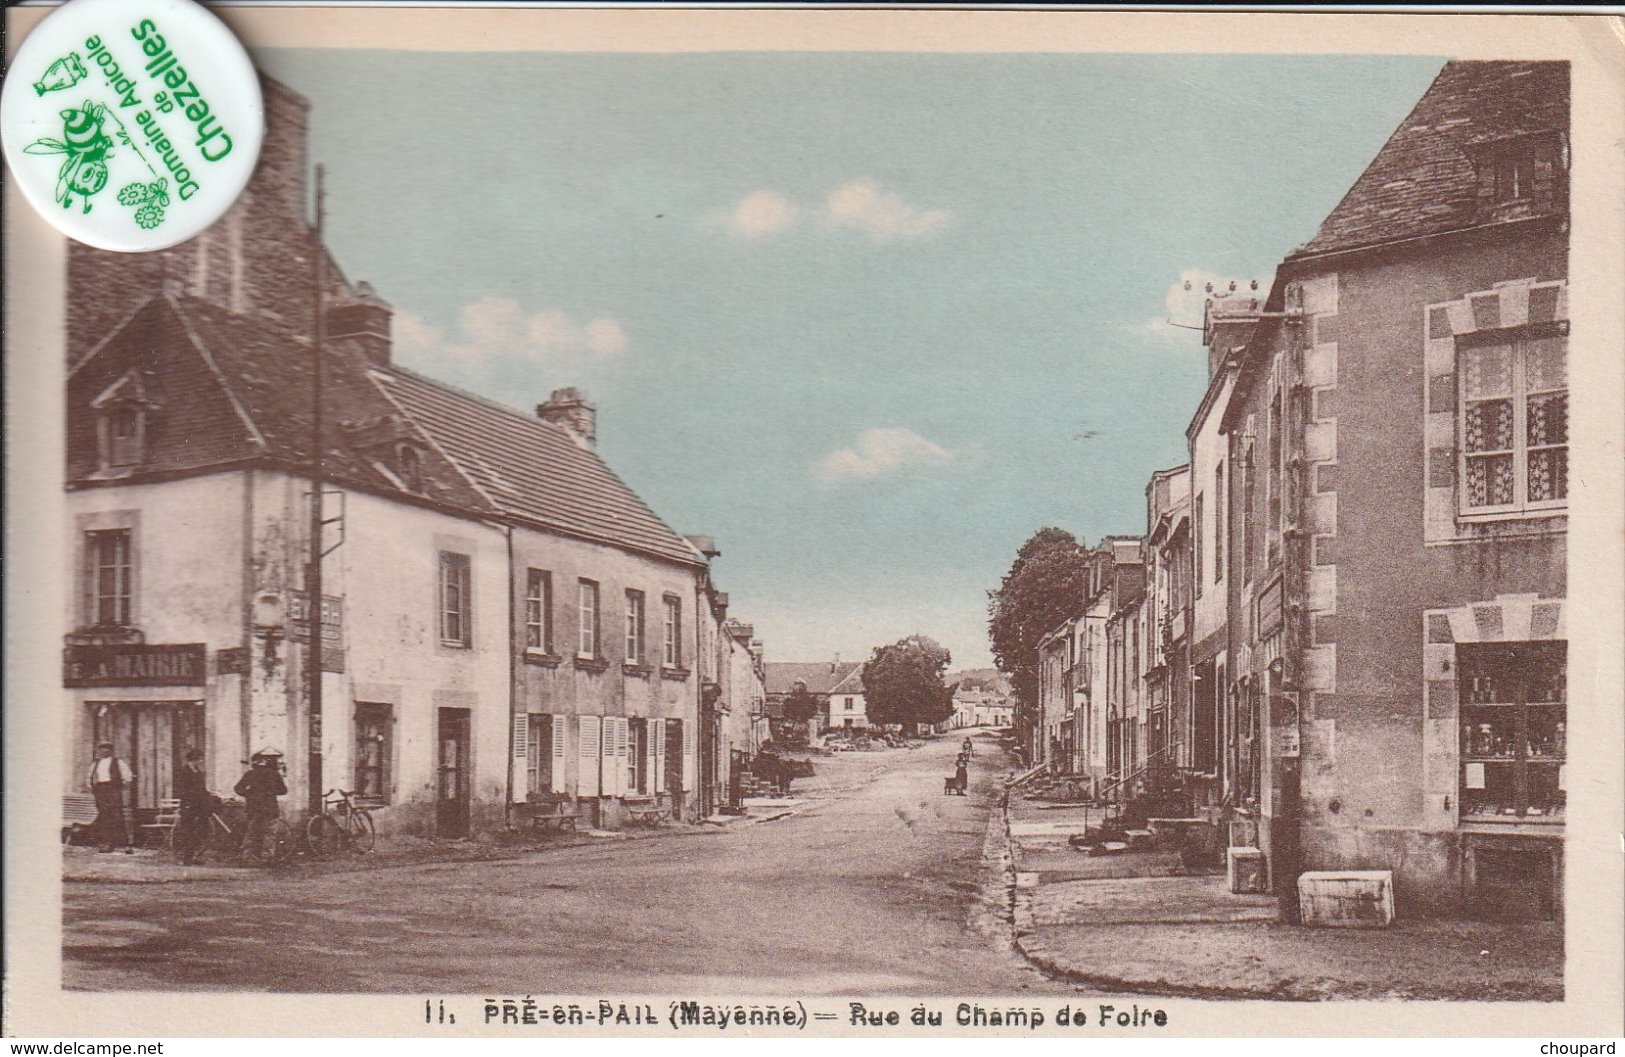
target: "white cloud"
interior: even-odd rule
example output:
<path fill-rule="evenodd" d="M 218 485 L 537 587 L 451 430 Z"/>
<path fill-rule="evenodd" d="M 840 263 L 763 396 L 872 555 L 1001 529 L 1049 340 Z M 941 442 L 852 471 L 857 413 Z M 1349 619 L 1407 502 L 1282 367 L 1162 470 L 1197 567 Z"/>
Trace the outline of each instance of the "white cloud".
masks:
<path fill-rule="evenodd" d="M 600 318 L 592 321 L 585 326 L 585 336 L 587 348 L 592 352 L 606 356 L 613 356 L 625 351 L 628 341 L 620 322 L 612 318 Z"/>
<path fill-rule="evenodd" d="M 801 226 L 804 219 L 812 219 L 814 230 L 846 230 L 861 233 L 878 243 L 924 238 L 937 234 L 950 224 L 954 214 L 948 209 L 922 209 L 911 204 L 871 179 L 856 179 L 831 190 L 822 205 L 808 208 L 773 190 L 758 190 L 744 197 L 735 207 L 715 217 L 727 231 L 742 239 L 756 239 L 777 235 Z"/>
<path fill-rule="evenodd" d="M 1242 280 L 1197 268 L 1186 268 L 1164 293 L 1164 315 L 1140 323 L 1126 324 L 1124 329 L 1139 333 L 1145 333 L 1183 344 L 1199 341 L 1196 332 L 1187 328 L 1202 326 L 1206 299 L 1214 295 L 1208 293 L 1206 287 L 1211 283 L 1215 292 L 1229 292 L 1230 282 L 1237 282 L 1236 296 L 1253 296 L 1262 300 L 1267 292 L 1265 278 L 1260 278 L 1260 288 L 1256 293 L 1249 288 L 1249 280 Z"/>
<path fill-rule="evenodd" d="M 463 306 L 453 328 L 429 324 L 421 315 L 399 311 L 394 318 L 393 342 L 400 356 L 478 372 L 506 361 L 525 359 L 560 369 L 577 369 L 620 356 L 629 345 L 622 323 L 611 317 L 580 319 L 558 308 L 528 313 L 512 298 L 485 297 Z"/>
<path fill-rule="evenodd" d="M 835 482 L 861 482 L 921 468 L 946 466 L 958 459 L 958 454 L 906 428 L 890 427 L 869 430 L 860 435 L 853 446 L 836 450 L 817 462 L 813 472 L 822 479 Z"/>
<path fill-rule="evenodd" d="M 831 192 L 824 206 L 824 218 L 828 224 L 864 233 L 877 242 L 923 238 L 936 234 L 951 222 L 953 214 L 947 209 L 922 209 L 912 205 L 894 193 L 884 190 L 873 180 L 861 179 L 847 183 Z"/>
<path fill-rule="evenodd" d="M 779 233 L 794 225 L 799 220 L 800 208 L 784 196 L 770 190 L 761 190 L 748 195 L 728 214 L 726 224 L 732 232 L 744 238 L 756 238 Z"/>

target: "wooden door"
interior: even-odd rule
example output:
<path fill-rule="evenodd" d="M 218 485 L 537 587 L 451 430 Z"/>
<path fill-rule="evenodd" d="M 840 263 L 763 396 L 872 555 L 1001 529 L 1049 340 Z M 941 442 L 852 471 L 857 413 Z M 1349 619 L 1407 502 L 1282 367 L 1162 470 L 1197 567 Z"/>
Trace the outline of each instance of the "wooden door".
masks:
<path fill-rule="evenodd" d="M 438 774 L 436 811 L 437 837 L 461 838 L 469 835 L 471 787 L 470 774 L 470 714 L 468 709 L 440 708 L 439 712 L 438 733 Z"/>
<path fill-rule="evenodd" d="M 116 755 L 127 762 L 137 775 L 129 802 L 136 811 L 157 811 L 162 800 L 174 797 L 174 776 L 184 762 L 185 754 L 191 748 L 205 748 L 202 704 L 198 702 L 121 702 L 91 704 L 94 714 L 92 745 L 104 741 L 113 743 Z"/>

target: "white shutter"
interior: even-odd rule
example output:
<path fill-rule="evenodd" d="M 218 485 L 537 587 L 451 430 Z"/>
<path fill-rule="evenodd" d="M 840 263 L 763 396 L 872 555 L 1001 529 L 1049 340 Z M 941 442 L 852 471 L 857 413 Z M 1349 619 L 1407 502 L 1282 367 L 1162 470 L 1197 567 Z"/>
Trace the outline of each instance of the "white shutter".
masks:
<path fill-rule="evenodd" d="M 632 792 L 632 720 L 623 717 L 616 720 L 614 727 L 614 771 L 616 775 L 617 789 L 621 790 L 622 797 Z"/>
<path fill-rule="evenodd" d="M 653 792 L 658 794 L 666 791 L 665 765 L 666 759 L 666 721 L 662 718 L 649 720 L 652 762 L 650 768 Z"/>
<path fill-rule="evenodd" d="M 683 773 L 685 790 L 698 789 L 696 757 L 696 734 L 697 722 L 684 722 L 683 727 Z"/>
<path fill-rule="evenodd" d="M 566 761 L 566 721 L 564 716 L 556 714 L 551 717 L 551 791 L 555 793 L 564 793 L 567 788 L 565 779 Z"/>
<path fill-rule="evenodd" d="M 601 795 L 600 762 L 602 726 L 600 716 L 579 716 L 578 721 L 578 772 L 577 791 L 579 796 L 594 797 Z"/>
<path fill-rule="evenodd" d="M 602 769 L 602 781 L 601 796 L 617 796 L 621 794 L 616 756 L 619 720 L 614 717 L 604 717 L 602 721 L 602 742 L 601 747 Z"/>
<path fill-rule="evenodd" d="M 530 716 L 525 713 L 516 713 L 512 716 L 513 726 L 512 791 L 511 795 L 513 803 L 524 803 L 529 796 L 527 767 L 529 754 L 529 730 Z"/>

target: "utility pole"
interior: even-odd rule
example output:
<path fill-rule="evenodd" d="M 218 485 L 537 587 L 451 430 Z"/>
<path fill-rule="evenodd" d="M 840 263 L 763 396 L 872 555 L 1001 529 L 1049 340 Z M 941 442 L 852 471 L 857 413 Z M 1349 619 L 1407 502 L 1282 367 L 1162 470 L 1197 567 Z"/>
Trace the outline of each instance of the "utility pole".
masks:
<path fill-rule="evenodd" d="M 309 546 L 306 571 L 306 598 L 308 705 L 308 743 L 307 772 L 309 809 L 314 816 L 322 811 L 323 787 L 322 715 L 323 711 L 323 626 L 322 617 L 323 583 L 322 573 L 324 522 L 324 326 L 325 251 L 324 236 L 325 203 L 324 168 L 320 163 L 315 168 L 315 260 L 314 322 L 312 340 L 312 429 Z"/>

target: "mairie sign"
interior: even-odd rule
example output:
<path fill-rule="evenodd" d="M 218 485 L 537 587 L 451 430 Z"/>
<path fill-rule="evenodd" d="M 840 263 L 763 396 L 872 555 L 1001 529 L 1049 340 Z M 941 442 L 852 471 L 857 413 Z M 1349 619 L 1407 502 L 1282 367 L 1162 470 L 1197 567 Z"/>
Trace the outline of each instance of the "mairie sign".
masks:
<path fill-rule="evenodd" d="M 206 651 L 204 643 L 191 644 L 132 645 L 69 645 L 64 648 L 64 687 L 156 686 L 200 686 L 206 683 Z"/>

